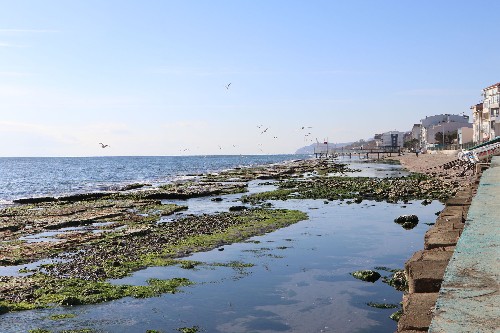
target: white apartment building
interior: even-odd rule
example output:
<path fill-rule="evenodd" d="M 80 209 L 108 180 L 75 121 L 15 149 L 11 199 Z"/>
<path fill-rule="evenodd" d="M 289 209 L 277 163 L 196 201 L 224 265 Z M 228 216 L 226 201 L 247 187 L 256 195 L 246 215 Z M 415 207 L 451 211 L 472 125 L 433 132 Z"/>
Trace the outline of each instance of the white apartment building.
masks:
<path fill-rule="evenodd" d="M 471 107 L 473 114 L 474 128 L 474 142 L 481 143 L 492 139 L 500 135 L 500 117 L 499 113 L 500 105 L 500 83 L 497 83 L 482 90 L 482 94 L 483 102 L 475 105 Z"/>
<path fill-rule="evenodd" d="M 377 134 L 376 136 L 377 146 L 390 147 L 394 147 L 396 146 L 403 147 L 404 141 L 405 132 L 395 131 L 390 131 L 381 134 Z"/>
<path fill-rule="evenodd" d="M 413 139 L 420 140 L 421 134 L 421 124 L 414 124 L 411 131 L 411 139 Z"/>
<path fill-rule="evenodd" d="M 469 116 L 463 115 L 443 114 L 439 114 L 441 115 L 429 116 L 421 120 L 421 124 L 420 128 L 421 132 L 420 138 L 421 146 L 424 147 L 438 143 L 436 139 L 436 133 L 448 134 L 451 133 L 456 133 L 459 128 L 467 127 L 472 129 L 473 125 L 469 121 Z"/>

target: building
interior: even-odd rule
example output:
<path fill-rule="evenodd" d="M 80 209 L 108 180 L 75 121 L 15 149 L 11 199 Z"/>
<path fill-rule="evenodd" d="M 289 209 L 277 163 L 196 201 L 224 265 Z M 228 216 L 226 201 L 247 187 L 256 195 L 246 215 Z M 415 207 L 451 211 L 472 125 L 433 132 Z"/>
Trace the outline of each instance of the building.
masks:
<path fill-rule="evenodd" d="M 493 139 L 497 136 L 500 136 L 500 116 L 499 112 L 500 108 L 500 83 L 497 83 L 482 90 L 483 103 L 482 104 L 482 114 L 481 125 L 480 129 L 482 132 L 478 133 L 478 137 L 483 140 L 480 142 L 487 141 Z"/>
<path fill-rule="evenodd" d="M 411 131 L 411 139 L 415 139 L 420 141 L 421 135 L 421 124 L 414 124 Z"/>
<path fill-rule="evenodd" d="M 470 127 L 463 127 L 458 129 L 457 143 L 462 147 L 465 144 L 473 142 L 473 139 L 474 129 Z"/>
<path fill-rule="evenodd" d="M 479 103 L 469 108 L 472 110 L 473 120 L 473 141 L 476 143 L 481 143 L 485 141 L 488 141 L 490 133 L 489 126 L 490 126 L 489 117 L 489 111 L 483 112 L 483 103 Z"/>
<path fill-rule="evenodd" d="M 473 126 L 469 121 L 469 116 L 463 115 L 443 114 L 431 116 L 425 118 L 421 120 L 420 127 L 421 131 L 420 138 L 420 142 L 422 147 L 428 147 L 442 142 L 444 140 L 436 140 L 436 134 L 440 133 L 444 136 L 445 134 L 449 134 L 456 133 L 459 128 L 465 127 L 472 128 Z"/>
<path fill-rule="evenodd" d="M 377 134 L 375 135 L 375 139 L 377 143 L 377 146 L 386 147 L 403 147 L 405 133 L 404 132 L 394 131 L 390 131 L 381 134 Z"/>

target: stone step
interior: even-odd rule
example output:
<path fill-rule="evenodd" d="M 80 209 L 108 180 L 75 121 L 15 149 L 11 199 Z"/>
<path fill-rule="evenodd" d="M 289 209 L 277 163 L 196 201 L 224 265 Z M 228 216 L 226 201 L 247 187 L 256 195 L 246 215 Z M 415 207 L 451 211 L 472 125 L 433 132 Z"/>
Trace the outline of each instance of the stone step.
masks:
<path fill-rule="evenodd" d="M 440 213 L 438 218 L 455 219 L 459 221 L 464 222 L 465 220 L 466 215 L 467 217 L 468 206 L 446 206 Z"/>
<path fill-rule="evenodd" d="M 456 196 L 451 198 L 446 201 L 446 206 L 470 206 L 470 205 L 472 201 L 472 197 L 469 195 L 458 195 Z"/>
<path fill-rule="evenodd" d="M 403 314 L 398 323 L 398 332 L 412 331 L 423 331 L 427 332 L 431 322 L 432 315 L 438 294 L 439 293 L 414 293 L 412 294 L 405 294 L 403 297 Z"/>
<path fill-rule="evenodd" d="M 447 265 L 454 251 L 445 251 L 435 249 L 437 250 L 429 250 L 417 251 L 405 264 L 405 272 L 408 282 L 409 293 L 433 293 L 439 291 Z"/>
<path fill-rule="evenodd" d="M 436 220 L 435 225 L 431 228 L 441 230 L 456 230 L 463 231 L 465 225 L 466 224 L 457 219 L 453 219 L 443 218 L 441 217 Z"/>
<path fill-rule="evenodd" d="M 424 249 L 429 250 L 439 248 L 449 248 L 455 246 L 462 232 L 462 229 L 452 229 L 430 228 L 426 233 L 424 237 Z"/>

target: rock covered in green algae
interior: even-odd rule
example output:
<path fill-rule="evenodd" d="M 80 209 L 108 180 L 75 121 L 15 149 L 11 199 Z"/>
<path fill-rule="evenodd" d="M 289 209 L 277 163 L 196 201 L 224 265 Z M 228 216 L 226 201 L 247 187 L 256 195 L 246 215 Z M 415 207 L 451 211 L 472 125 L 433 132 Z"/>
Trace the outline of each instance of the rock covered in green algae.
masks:
<path fill-rule="evenodd" d="M 417 223 L 419 222 L 418 216 L 414 215 L 402 215 L 400 216 L 393 221 L 397 223 L 399 224 L 402 224 L 406 222 Z"/>
<path fill-rule="evenodd" d="M 372 200 L 392 202 L 406 202 L 410 200 L 414 200 L 427 199 L 431 200 L 438 199 L 443 201 L 455 194 L 458 183 L 447 182 L 441 179 L 429 177 L 417 174 L 413 174 L 406 177 L 383 178 L 365 177 L 342 177 L 338 176 L 318 177 L 311 179 L 289 179 L 280 181 L 278 190 L 269 192 L 253 194 L 243 197 L 242 201 L 254 204 L 264 200 L 285 200 L 292 197 L 293 192 L 293 199 L 324 199 L 331 200 L 354 199 L 358 202 L 365 200 Z"/>
<path fill-rule="evenodd" d="M 419 220 L 417 216 L 415 215 L 402 215 L 400 216 L 394 220 L 394 222 L 400 224 L 404 229 L 408 230 L 412 229 L 417 226 Z"/>
<path fill-rule="evenodd" d="M 195 326 L 191 327 L 185 327 L 179 328 L 176 330 L 182 333 L 194 333 L 199 332 L 199 328 L 198 326 Z"/>
<path fill-rule="evenodd" d="M 356 271 L 350 274 L 354 277 L 361 280 L 374 283 L 375 282 L 381 277 L 380 273 L 377 272 L 372 270 L 359 270 L 361 271 Z"/>
<path fill-rule="evenodd" d="M 397 311 L 392 314 L 391 314 L 389 318 L 397 322 L 398 322 L 403 314 L 403 311 L 401 310 L 399 310 Z"/>
<path fill-rule="evenodd" d="M 51 304 L 62 305 L 94 304 L 124 297 L 151 297 L 168 292 L 175 292 L 177 287 L 189 285 L 190 281 L 181 279 L 161 280 L 152 279 L 147 286 L 112 285 L 103 281 L 112 278 L 120 278 L 148 266 L 158 266 L 175 264 L 174 258 L 178 258 L 190 253 L 212 249 L 222 245 L 245 240 L 254 235 L 260 235 L 293 224 L 308 217 L 304 212 L 287 210 L 252 209 L 239 212 L 220 213 L 212 215 L 190 216 L 167 223 L 152 223 L 147 225 L 137 233 L 131 233 L 126 229 L 107 234 L 107 236 L 82 246 L 83 251 L 61 254 L 60 258 L 65 260 L 41 268 L 29 276 L 13 277 L 0 277 L 0 313 L 46 307 Z M 232 263 L 230 267 L 248 267 L 244 264 Z"/>
<path fill-rule="evenodd" d="M 399 270 L 395 271 L 392 277 L 384 277 L 383 282 L 388 284 L 396 289 L 396 290 L 401 291 L 407 291 L 408 289 L 408 282 L 405 274 L 403 270 Z"/>
<path fill-rule="evenodd" d="M 399 306 L 400 305 L 387 303 L 382 303 L 368 302 L 367 305 L 371 307 L 385 309 L 398 308 Z"/>

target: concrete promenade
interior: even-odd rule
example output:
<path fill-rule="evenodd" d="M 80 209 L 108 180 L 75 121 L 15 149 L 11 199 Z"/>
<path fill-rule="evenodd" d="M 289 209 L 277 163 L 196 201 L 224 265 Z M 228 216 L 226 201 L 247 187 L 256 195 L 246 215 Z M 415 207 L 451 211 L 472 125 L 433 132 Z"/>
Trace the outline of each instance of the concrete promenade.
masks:
<path fill-rule="evenodd" d="M 500 155 L 493 158 L 490 168 L 484 171 L 475 195 L 470 206 L 464 228 L 444 273 L 444 277 L 440 288 L 428 333 L 442 332 L 450 333 L 469 332 L 500 332 L 500 292 L 499 288 L 500 280 Z"/>

